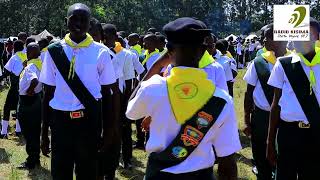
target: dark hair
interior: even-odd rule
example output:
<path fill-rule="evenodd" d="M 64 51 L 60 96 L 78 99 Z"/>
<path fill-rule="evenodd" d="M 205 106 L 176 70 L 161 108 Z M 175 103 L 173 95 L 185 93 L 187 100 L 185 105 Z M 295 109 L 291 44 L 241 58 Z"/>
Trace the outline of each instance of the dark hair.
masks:
<path fill-rule="evenodd" d="M 47 38 L 41 38 L 38 42 L 38 44 L 42 43 L 46 45 L 47 47 L 49 44 L 49 42 Z"/>
<path fill-rule="evenodd" d="M 217 49 L 222 52 L 228 51 L 227 50 L 227 46 L 225 46 L 225 44 L 222 39 L 221 39 L 217 41 L 215 45 L 216 49 Z"/>
<path fill-rule="evenodd" d="M 213 37 L 213 42 L 216 43 L 217 41 L 217 37 L 212 33 L 211 32 L 212 39 Z"/>
<path fill-rule="evenodd" d="M 320 34 L 320 25 L 319 21 L 318 21 L 314 18 L 310 17 L 310 26 L 315 27 Z"/>
<path fill-rule="evenodd" d="M 105 24 L 105 26 L 104 24 L 102 28 L 104 32 L 113 33 L 111 34 L 117 35 L 117 29 L 115 25 L 111 24 Z"/>
<path fill-rule="evenodd" d="M 29 37 L 26 39 L 26 45 L 27 45 L 32 42 L 36 42 L 35 38 Z"/>
<path fill-rule="evenodd" d="M 266 37 L 273 37 L 273 23 L 269 24 L 264 28 L 263 36 Z"/>
<path fill-rule="evenodd" d="M 146 34 L 148 35 L 144 36 L 144 39 L 150 39 L 152 41 L 157 41 L 158 40 L 156 35 L 154 34 Z"/>
<path fill-rule="evenodd" d="M 22 51 L 24 49 L 24 45 L 23 41 L 19 40 L 17 40 L 16 42 L 15 40 L 13 47 L 14 45 L 14 52 Z"/>
<path fill-rule="evenodd" d="M 90 22 L 90 29 L 94 28 L 94 27 L 98 29 L 99 30 L 101 34 L 103 34 L 102 23 L 101 25 L 100 21 L 93 17 L 91 17 Z"/>
<path fill-rule="evenodd" d="M 23 32 L 19 32 L 18 34 L 18 38 L 19 40 L 23 37 L 28 37 L 27 33 Z"/>
<path fill-rule="evenodd" d="M 135 33 L 133 33 L 129 35 L 128 38 L 135 38 L 139 39 L 140 38 L 139 34 Z"/>
<path fill-rule="evenodd" d="M 159 42 L 165 43 L 166 41 L 166 37 L 164 35 L 160 34 L 155 36 L 157 37 L 157 38 Z"/>

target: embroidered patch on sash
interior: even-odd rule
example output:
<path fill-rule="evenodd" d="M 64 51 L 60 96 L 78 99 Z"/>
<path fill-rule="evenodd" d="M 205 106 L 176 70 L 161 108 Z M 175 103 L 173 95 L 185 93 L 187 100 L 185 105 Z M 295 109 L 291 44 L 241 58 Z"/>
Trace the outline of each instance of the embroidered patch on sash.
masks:
<path fill-rule="evenodd" d="M 195 128 L 191 126 L 186 126 L 185 130 L 184 128 L 184 133 L 182 134 L 181 139 L 183 142 L 185 146 L 194 146 L 194 147 L 198 145 L 200 141 L 203 137 L 204 136 L 202 132 L 201 132 Z"/>
<path fill-rule="evenodd" d="M 212 115 L 209 114 L 203 111 L 202 111 L 198 113 L 198 117 L 196 123 L 197 121 L 198 129 L 200 129 L 208 126 L 213 119 Z"/>
<path fill-rule="evenodd" d="M 198 92 L 198 88 L 195 84 L 191 83 L 183 83 L 181 84 L 177 84 L 179 85 L 175 86 L 174 90 L 175 90 L 180 99 L 191 99 L 196 96 Z"/>
<path fill-rule="evenodd" d="M 173 148 L 172 151 L 172 155 L 176 157 L 177 158 L 183 158 L 187 156 L 188 154 L 187 150 L 184 148 L 180 146 L 177 146 Z"/>

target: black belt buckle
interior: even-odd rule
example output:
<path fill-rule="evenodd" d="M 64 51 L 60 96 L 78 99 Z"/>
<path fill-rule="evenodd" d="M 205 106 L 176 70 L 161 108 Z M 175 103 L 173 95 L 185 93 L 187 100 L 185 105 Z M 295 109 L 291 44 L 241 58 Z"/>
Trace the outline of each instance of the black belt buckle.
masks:
<path fill-rule="evenodd" d="M 303 123 L 305 122 L 299 122 L 298 125 L 299 128 L 304 129 L 309 129 L 310 127 L 310 123 L 308 124 Z"/>
<path fill-rule="evenodd" d="M 84 115 L 83 111 L 73 111 L 75 112 L 70 112 L 70 118 L 73 119 L 79 119 L 83 117 L 84 117 Z"/>

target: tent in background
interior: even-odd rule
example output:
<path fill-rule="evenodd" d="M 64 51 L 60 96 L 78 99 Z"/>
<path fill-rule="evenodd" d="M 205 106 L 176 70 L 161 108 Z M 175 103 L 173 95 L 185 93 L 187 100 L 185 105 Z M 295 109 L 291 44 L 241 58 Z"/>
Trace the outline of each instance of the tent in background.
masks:
<path fill-rule="evenodd" d="M 37 35 L 32 35 L 31 37 L 35 38 L 36 42 L 37 41 L 41 40 L 41 38 L 47 38 L 47 36 L 49 36 L 53 37 L 54 40 L 56 38 L 49 32 L 45 29 L 44 31 Z"/>
<path fill-rule="evenodd" d="M 224 39 L 227 40 L 231 37 L 233 37 L 233 41 L 236 41 L 238 37 L 233 34 L 230 34 L 229 36 Z"/>

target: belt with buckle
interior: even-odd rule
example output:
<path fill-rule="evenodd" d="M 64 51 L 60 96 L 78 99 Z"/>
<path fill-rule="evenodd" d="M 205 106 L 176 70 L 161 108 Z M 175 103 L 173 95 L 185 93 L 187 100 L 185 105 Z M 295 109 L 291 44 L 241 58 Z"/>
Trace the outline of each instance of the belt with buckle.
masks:
<path fill-rule="evenodd" d="M 298 127 L 302 129 L 309 129 L 311 125 L 310 126 L 310 122 L 309 124 L 305 124 L 305 123 L 300 121 L 298 124 Z"/>
<path fill-rule="evenodd" d="M 84 116 L 84 112 L 81 110 L 77 111 L 70 112 L 70 118 L 73 119 L 77 119 L 85 117 Z"/>

